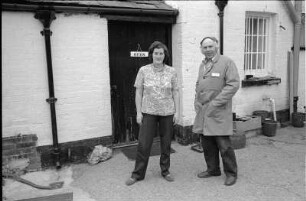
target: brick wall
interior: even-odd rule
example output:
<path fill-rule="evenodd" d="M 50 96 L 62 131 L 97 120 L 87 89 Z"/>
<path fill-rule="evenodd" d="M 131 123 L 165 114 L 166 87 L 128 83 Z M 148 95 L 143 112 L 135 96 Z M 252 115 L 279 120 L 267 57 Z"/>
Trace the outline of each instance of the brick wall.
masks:
<path fill-rule="evenodd" d="M 37 139 L 38 139 L 36 135 L 35 134 L 32 134 L 28 135 L 20 135 L 2 138 L 2 166 L 5 165 L 9 164 L 11 162 L 21 159 L 29 159 L 29 165 L 26 169 L 26 170 L 31 171 L 35 171 L 40 169 L 41 168 L 41 164 L 40 155 L 37 151 L 36 149 Z"/>
<path fill-rule="evenodd" d="M 2 167 L 7 167 L 7 164 L 11 169 L 11 166 L 23 166 L 28 163 L 21 159 L 29 159 L 29 164 L 25 170 L 26 171 L 35 171 L 40 170 L 44 168 L 55 167 L 55 164 L 53 152 L 53 145 L 37 146 L 37 135 L 33 134 L 25 135 L 20 134 L 15 136 L 7 137 L 2 138 Z M 63 165 L 74 163 L 86 163 L 88 155 L 91 153 L 96 145 L 100 145 L 108 147 L 111 147 L 112 143 L 112 136 L 107 136 L 105 137 L 101 137 L 63 143 L 59 143 L 59 150 L 60 164 Z"/>

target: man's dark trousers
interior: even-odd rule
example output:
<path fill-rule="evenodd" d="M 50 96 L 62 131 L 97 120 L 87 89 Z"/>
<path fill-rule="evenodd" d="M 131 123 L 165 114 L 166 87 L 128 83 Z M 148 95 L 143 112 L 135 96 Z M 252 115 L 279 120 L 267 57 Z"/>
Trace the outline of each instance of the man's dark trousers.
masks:
<path fill-rule="evenodd" d="M 210 174 L 215 175 L 220 175 L 221 171 L 220 170 L 219 151 L 221 156 L 223 164 L 223 168 L 226 175 L 226 176 L 230 176 L 237 177 L 237 164 L 235 155 L 234 150 L 232 147 L 231 142 L 229 136 L 205 136 L 201 135 L 201 141 L 204 153 L 204 157 L 207 165 L 207 170 Z"/>
<path fill-rule="evenodd" d="M 148 114 L 143 114 L 143 121 L 140 127 L 138 141 L 137 153 L 136 157 L 135 168 L 132 174 L 132 178 L 139 180 L 145 179 L 145 176 L 149 159 L 152 145 L 155 134 L 156 136 L 157 127 L 159 127 L 160 143 L 161 152 L 160 161 L 161 172 L 162 176 L 166 176 L 169 172 L 170 164 L 170 159 L 171 141 L 173 133 L 173 115 L 165 116 L 152 115 Z"/>

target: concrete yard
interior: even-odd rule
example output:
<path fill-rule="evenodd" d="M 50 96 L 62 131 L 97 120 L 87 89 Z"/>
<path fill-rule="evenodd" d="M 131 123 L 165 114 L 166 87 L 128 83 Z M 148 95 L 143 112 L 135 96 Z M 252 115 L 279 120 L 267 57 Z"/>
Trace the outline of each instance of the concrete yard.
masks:
<path fill-rule="evenodd" d="M 228 187 L 223 184 L 225 176 L 202 179 L 197 178 L 196 174 L 206 169 L 203 153 L 199 153 L 191 150 L 191 146 L 182 146 L 176 142 L 172 142 L 172 147 L 176 152 L 171 155 L 171 174 L 175 177 L 175 181 L 171 183 L 167 182 L 160 176 L 159 161 L 159 156 L 150 157 L 149 163 L 145 180 L 138 182 L 131 186 L 125 186 L 125 180 L 129 178 L 135 162 L 130 160 L 119 150 L 115 150 L 111 159 L 96 165 L 76 164 L 64 167 L 59 171 L 51 169 L 45 171 L 29 173 L 22 177 L 34 182 L 43 184 L 58 181 L 64 181 L 65 185 L 61 189 L 53 190 L 39 190 L 18 182 L 7 179 L 2 191 L 7 200 L 16 200 L 69 192 L 73 192 L 73 201 L 196 201 L 200 200 L 217 201 L 305 201 L 305 144 L 305 128 L 295 128 L 290 126 L 277 129 L 276 137 L 268 137 L 261 135 L 249 138 L 245 148 L 236 150 L 236 154 L 238 166 L 238 182 L 233 186 Z"/>

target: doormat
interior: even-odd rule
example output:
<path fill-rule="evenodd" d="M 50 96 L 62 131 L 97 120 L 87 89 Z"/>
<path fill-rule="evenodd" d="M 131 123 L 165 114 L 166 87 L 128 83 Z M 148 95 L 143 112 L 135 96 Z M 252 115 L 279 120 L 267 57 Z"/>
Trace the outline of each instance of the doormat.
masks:
<path fill-rule="evenodd" d="M 130 160 L 135 160 L 136 156 L 137 148 L 137 144 L 136 146 L 132 146 L 123 148 L 121 148 L 122 153 Z M 153 142 L 151 150 L 150 156 L 155 156 L 160 155 L 160 143 L 159 141 L 157 142 Z M 170 153 L 175 153 L 175 150 L 171 148 Z"/>

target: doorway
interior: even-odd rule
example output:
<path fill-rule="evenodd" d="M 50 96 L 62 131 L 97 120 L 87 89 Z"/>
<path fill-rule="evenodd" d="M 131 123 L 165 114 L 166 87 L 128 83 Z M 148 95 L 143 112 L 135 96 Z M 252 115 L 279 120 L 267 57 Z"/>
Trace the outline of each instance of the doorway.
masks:
<path fill-rule="evenodd" d="M 135 90 L 134 84 L 136 76 L 140 67 L 150 63 L 148 57 L 131 57 L 130 52 L 133 51 L 147 51 L 151 43 L 156 40 L 164 43 L 169 48 L 170 56 L 171 54 L 171 24 L 140 22 L 112 21 L 108 21 L 109 52 L 110 64 L 111 105 L 113 134 L 113 144 L 128 144 L 137 142 L 139 127 L 136 121 Z M 170 57 L 168 65 L 171 65 L 171 56 Z"/>

